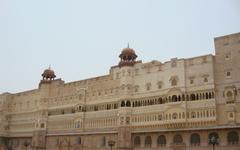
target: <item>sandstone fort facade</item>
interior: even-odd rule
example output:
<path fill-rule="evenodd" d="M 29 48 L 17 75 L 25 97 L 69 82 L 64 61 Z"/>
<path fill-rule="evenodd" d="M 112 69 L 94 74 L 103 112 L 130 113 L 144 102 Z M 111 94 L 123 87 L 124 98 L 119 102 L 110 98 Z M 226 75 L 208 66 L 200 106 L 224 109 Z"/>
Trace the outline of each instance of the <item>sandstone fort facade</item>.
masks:
<path fill-rule="evenodd" d="M 0 149 L 19 150 L 106 150 L 110 149 L 108 142 L 113 140 L 115 144 L 111 149 L 118 150 L 208 150 L 213 147 L 208 141 L 213 137 L 217 139 L 215 149 L 220 150 L 240 150 L 239 138 L 240 134 L 240 32 L 229 35 L 215 38 L 215 55 L 211 54 L 184 59 L 174 58 L 167 62 L 153 61 L 147 63 L 137 60 L 137 55 L 134 50 L 128 47 L 121 51 L 119 64 L 110 68 L 109 74 L 89 79 L 66 83 L 61 79 L 55 79 L 55 72 L 49 68 L 45 70 L 37 89 L 13 94 L 9 93 L 0 94 Z"/>

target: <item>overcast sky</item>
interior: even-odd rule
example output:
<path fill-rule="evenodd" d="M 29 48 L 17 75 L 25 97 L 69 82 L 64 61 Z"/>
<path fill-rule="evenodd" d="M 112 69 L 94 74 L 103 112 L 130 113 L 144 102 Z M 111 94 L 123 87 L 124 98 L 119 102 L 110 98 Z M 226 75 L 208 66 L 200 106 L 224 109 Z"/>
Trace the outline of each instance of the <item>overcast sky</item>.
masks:
<path fill-rule="evenodd" d="M 214 37 L 240 32 L 240 0 L 37 0 L 0 0 L 0 93 L 5 92 L 9 92 L 13 93 L 37 88 L 43 71 L 50 65 L 55 72 L 58 78 L 61 78 L 67 82 L 108 74 L 110 67 L 119 63 L 118 56 L 122 49 L 126 47 L 128 42 L 138 55 L 138 59 L 147 62 L 153 60 L 158 60 L 163 62 L 175 57 L 182 58 L 186 58 L 208 54 L 214 54 Z"/>

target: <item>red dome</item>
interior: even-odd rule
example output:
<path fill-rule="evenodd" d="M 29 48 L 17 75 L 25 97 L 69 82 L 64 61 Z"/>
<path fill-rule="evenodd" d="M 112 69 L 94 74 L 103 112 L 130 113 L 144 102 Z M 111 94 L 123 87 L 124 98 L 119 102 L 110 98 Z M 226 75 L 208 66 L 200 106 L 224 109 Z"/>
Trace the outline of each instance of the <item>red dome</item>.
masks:
<path fill-rule="evenodd" d="M 42 77 L 48 79 L 52 79 L 56 77 L 55 73 L 54 72 L 54 71 L 49 68 L 50 69 L 45 69 L 42 75 Z"/>
<path fill-rule="evenodd" d="M 134 50 L 128 47 L 126 48 L 124 48 L 119 56 L 119 57 L 124 59 L 125 58 L 129 58 L 133 59 L 137 58 L 137 56 Z"/>
<path fill-rule="evenodd" d="M 124 48 L 119 56 L 121 60 L 120 59 L 119 65 L 120 67 L 125 66 L 133 66 L 135 63 L 135 59 L 136 61 L 137 56 L 134 50 L 130 48 L 129 49 L 129 45 L 127 48 Z"/>

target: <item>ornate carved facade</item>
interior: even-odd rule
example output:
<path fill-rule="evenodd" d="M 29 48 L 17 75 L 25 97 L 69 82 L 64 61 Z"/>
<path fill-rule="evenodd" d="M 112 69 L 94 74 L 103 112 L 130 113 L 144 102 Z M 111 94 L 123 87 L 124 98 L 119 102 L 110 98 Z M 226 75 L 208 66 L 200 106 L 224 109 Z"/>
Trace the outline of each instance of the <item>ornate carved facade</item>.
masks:
<path fill-rule="evenodd" d="M 184 59 L 179 59 L 175 58 L 163 63 L 157 61 L 153 61 L 146 63 L 136 60 L 137 56 L 134 50 L 128 47 L 124 49 L 120 55 L 120 61 L 118 65 L 111 67 L 109 74 L 104 76 L 68 83 L 66 83 L 61 79 L 55 79 L 56 75 L 50 68 L 45 70 L 43 74 L 38 88 L 33 90 L 14 94 L 4 93 L 0 95 L 0 149 L 24 150 L 22 149 L 45 150 L 105 150 L 110 149 L 107 143 L 111 140 L 116 142 L 112 149 L 119 150 L 155 150 L 159 149 L 172 150 L 208 150 L 211 146 L 208 140 L 214 137 L 217 139 L 216 148 L 224 150 L 234 150 L 239 149 L 240 145 L 239 139 L 240 131 L 240 39 L 240 33 L 215 38 L 215 55 L 207 55 Z"/>

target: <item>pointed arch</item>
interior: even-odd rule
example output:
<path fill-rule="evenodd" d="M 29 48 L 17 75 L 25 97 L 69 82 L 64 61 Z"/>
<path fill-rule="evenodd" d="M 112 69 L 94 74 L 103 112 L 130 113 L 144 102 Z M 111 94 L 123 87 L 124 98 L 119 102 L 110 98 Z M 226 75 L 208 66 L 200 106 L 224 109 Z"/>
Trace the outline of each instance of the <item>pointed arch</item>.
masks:
<path fill-rule="evenodd" d="M 165 135 L 160 135 L 159 137 L 158 135 L 157 141 L 157 145 L 160 146 L 165 146 L 166 144 L 166 139 Z"/>
<path fill-rule="evenodd" d="M 230 131 L 229 133 L 228 131 L 227 140 L 229 145 L 231 145 L 238 144 L 239 140 L 239 136 L 237 132 L 235 131 Z"/>
<path fill-rule="evenodd" d="M 146 136 L 145 141 L 145 146 L 147 147 L 151 147 L 152 145 L 152 140 L 151 136 Z"/>
<path fill-rule="evenodd" d="M 139 136 L 136 136 L 134 139 L 134 146 L 139 147 L 141 144 L 141 140 Z"/>
<path fill-rule="evenodd" d="M 197 133 L 193 133 L 192 135 L 191 133 L 190 141 L 191 145 L 199 145 L 200 143 L 200 135 Z"/>

